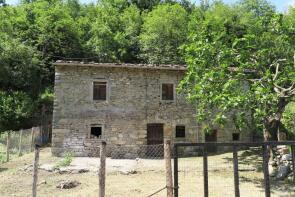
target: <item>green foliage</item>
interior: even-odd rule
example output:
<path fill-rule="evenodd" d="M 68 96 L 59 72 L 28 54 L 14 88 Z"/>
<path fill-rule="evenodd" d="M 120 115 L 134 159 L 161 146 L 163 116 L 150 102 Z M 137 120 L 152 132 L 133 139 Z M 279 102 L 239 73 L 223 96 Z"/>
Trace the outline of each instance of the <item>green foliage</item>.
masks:
<path fill-rule="evenodd" d="M 53 104 L 54 98 L 54 92 L 53 94 L 52 90 L 48 89 L 46 89 L 44 93 L 42 93 L 40 97 L 40 101 L 39 102 L 43 104 Z"/>
<path fill-rule="evenodd" d="M 5 0 L 0 0 L 0 8 L 2 6 L 6 6 L 7 5 Z"/>
<path fill-rule="evenodd" d="M 144 22 L 142 28 L 142 32 L 140 36 L 140 42 L 141 56 L 145 62 L 152 63 L 172 64 L 179 63 L 183 63 L 183 62 L 178 50 L 181 45 L 185 43 L 187 35 L 187 25 L 188 15 L 186 11 L 183 7 L 178 4 L 170 5 L 172 4 L 163 4 L 159 5 L 144 17 Z"/>
<path fill-rule="evenodd" d="M 289 134 L 290 135 L 294 137 L 295 137 L 295 102 L 293 102 L 289 103 L 286 107 L 286 109 L 284 113 L 283 112 L 282 122 L 285 126 Z"/>
<path fill-rule="evenodd" d="M 122 3 L 118 5 L 114 6 L 102 2 L 101 6 L 97 8 L 97 14 L 96 21 L 93 23 L 91 31 L 92 31 L 93 35 L 87 44 L 93 49 L 95 55 L 100 62 L 133 62 L 137 60 L 138 46 L 138 38 L 140 30 L 141 23 L 142 23 L 139 9 L 135 5 L 128 6 Z"/>
<path fill-rule="evenodd" d="M 34 48 L 21 43 L 19 40 L 11 38 L 3 34 L 0 39 L 0 90 L 21 90 L 26 91 L 33 96 L 40 87 L 40 75 L 44 69 L 42 63 L 39 59 L 38 52 Z"/>
<path fill-rule="evenodd" d="M 202 1 L 201 5 L 197 6 L 186 0 L 177 1 L 173 0 L 100 0 L 95 4 L 82 4 L 77 0 L 22 0 L 20 4 L 16 6 L 5 5 L 5 0 L 0 1 L 0 90 L 9 95 L 20 92 L 26 95 L 31 102 L 26 104 L 28 109 L 32 108 L 39 112 L 36 106 L 52 105 L 53 94 L 48 90 L 53 90 L 54 70 L 52 63 L 57 59 L 70 58 L 84 58 L 101 62 L 115 62 L 180 64 L 187 62 L 189 70 L 185 79 L 179 88 L 187 93 L 189 99 L 196 104 L 199 119 L 204 121 L 208 130 L 216 124 L 223 125 L 232 119 L 239 131 L 255 122 L 256 128 L 262 128 L 263 122 L 268 121 L 276 114 L 282 111 L 292 98 L 276 93 L 276 89 L 283 90 L 277 87 L 289 88 L 295 78 L 292 56 L 293 57 L 295 42 L 294 36 L 295 10 L 291 8 L 287 14 L 279 14 L 275 12 L 275 8 L 264 0 L 243 0 L 233 6 L 229 6 L 218 0 L 210 6 L 207 1 Z M 282 120 L 288 129 L 291 116 L 285 113 Z M 274 80 L 277 62 L 280 63 L 279 73 Z M 229 69 L 234 68 L 234 72 Z"/>
<path fill-rule="evenodd" d="M 254 1 L 246 0 L 234 6 L 230 6 L 218 2 L 214 4 L 206 10 L 196 10 L 191 17 L 196 17 L 196 21 L 192 18 L 189 26 L 191 33 L 189 44 L 182 48 L 188 67 L 188 72 L 179 89 L 187 94 L 189 100 L 196 105 L 198 119 L 202 121 L 209 122 L 213 125 L 223 125 L 229 121 L 234 121 L 237 129 L 248 128 L 254 123 L 256 129 L 263 128 L 269 131 L 273 129 L 277 129 L 278 124 L 272 125 L 274 120 L 280 121 L 280 117 L 285 107 L 294 97 L 292 91 L 283 91 L 291 86 L 295 81 L 295 71 L 293 59 L 295 38 L 293 35 L 294 29 L 289 21 L 291 15 L 283 15 L 275 13 L 270 5 L 265 1 Z"/>
<path fill-rule="evenodd" d="M 68 152 L 66 152 L 63 159 L 58 162 L 55 166 L 55 168 L 65 167 L 70 165 L 73 159 L 73 157 L 72 153 Z"/>
<path fill-rule="evenodd" d="M 4 163 L 6 160 L 6 155 L 5 154 L 0 152 L 0 164 Z"/>
<path fill-rule="evenodd" d="M 13 92 L 11 93 L 0 91 L 0 132 L 2 132 L 8 130 L 16 130 L 20 129 L 23 124 L 24 126 L 24 122 L 30 119 L 32 115 L 34 109 L 33 107 L 33 103 L 30 97 L 26 94 L 22 92 Z"/>
<path fill-rule="evenodd" d="M 131 0 L 131 3 L 135 4 L 140 10 L 152 10 L 153 7 L 159 4 L 161 0 Z"/>

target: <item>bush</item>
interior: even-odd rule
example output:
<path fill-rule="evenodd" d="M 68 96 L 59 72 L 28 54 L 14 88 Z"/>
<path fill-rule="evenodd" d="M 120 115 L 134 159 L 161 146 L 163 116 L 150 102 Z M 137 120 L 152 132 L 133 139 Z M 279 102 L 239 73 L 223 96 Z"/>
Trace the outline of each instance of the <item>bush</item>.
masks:
<path fill-rule="evenodd" d="M 55 167 L 56 168 L 65 167 L 70 165 L 73 159 L 72 157 L 73 157 L 72 153 L 71 152 L 67 152 L 66 154 L 65 152 L 64 158 L 57 163 Z"/>
<path fill-rule="evenodd" d="M 2 153 L 0 153 L 0 164 L 4 163 L 6 160 L 6 155 Z"/>

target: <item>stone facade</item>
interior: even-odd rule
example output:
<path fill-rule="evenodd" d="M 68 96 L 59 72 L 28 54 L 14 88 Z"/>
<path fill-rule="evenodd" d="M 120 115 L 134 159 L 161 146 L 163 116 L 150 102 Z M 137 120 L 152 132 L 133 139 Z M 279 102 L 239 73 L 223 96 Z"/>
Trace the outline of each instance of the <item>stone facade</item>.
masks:
<path fill-rule="evenodd" d="M 52 148 L 52 153 L 59 156 L 68 151 L 72 152 L 76 156 L 98 156 L 100 140 L 104 139 L 108 145 L 113 146 L 135 147 L 147 144 L 147 124 L 154 123 L 159 123 L 163 124 L 164 138 L 168 138 L 175 142 L 202 142 L 204 138 L 195 119 L 195 110 L 193 106 L 186 102 L 184 96 L 176 94 L 173 101 L 162 101 L 161 96 L 161 83 L 173 83 L 175 88 L 183 77 L 185 72 L 185 66 L 172 66 L 160 65 L 156 66 L 124 64 L 120 65 L 116 64 L 86 64 L 75 62 L 57 62 L 55 65 L 55 95 L 53 119 Z M 93 100 L 93 81 L 103 81 L 107 82 L 107 97 L 106 101 L 99 101 Z M 221 129 L 217 133 L 218 141 L 232 141 L 232 132 L 227 129 L 226 132 Z M 94 139 L 89 138 L 92 125 L 101 125 L 102 129 L 101 139 L 96 138 Z M 185 138 L 175 138 L 175 129 L 177 125 L 185 125 Z M 244 134 L 239 137 L 244 141 L 249 141 L 249 135 Z"/>

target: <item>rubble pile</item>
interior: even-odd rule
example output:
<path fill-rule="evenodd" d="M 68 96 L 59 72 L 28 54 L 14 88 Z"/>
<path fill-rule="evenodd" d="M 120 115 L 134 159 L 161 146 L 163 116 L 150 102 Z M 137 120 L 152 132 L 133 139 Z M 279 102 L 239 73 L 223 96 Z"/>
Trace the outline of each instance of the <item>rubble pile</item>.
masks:
<path fill-rule="evenodd" d="M 293 169 L 292 156 L 291 151 L 289 147 L 285 145 L 280 145 L 282 146 L 278 146 L 275 148 L 273 148 L 274 152 L 273 160 L 270 160 L 269 163 L 269 173 L 271 177 L 273 177 L 278 180 L 285 180 L 287 177 L 289 180 L 293 180 Z"/>

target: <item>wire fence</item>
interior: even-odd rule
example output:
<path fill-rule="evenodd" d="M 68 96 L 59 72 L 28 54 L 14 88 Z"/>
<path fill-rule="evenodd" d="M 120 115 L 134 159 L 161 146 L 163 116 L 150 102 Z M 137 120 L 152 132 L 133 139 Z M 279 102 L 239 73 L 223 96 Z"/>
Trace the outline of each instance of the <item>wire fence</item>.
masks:
<path fill-rule="evenodd" d="M 35 143 L 39 141 L 40 135 L 40 129 L 39 127 L 35 127 L 33 128 L 24 130 L 16 131 L 9 131 L 0 133 L 0 163 L 3 163 L 9 161 L 9 160 L 22 155 L 26 153 L 32 152 L 34 147 L 33 147 Z"/>
<path fill-rule="evenodd" d="M 239 146 L 237 142 L 223 146 L 219 144 L 218 147 L 200 143 L 200 147 L 186 144 L 174 144 L 178 151 L 174 155 L 168 154 L 174 159 L 167 159 L 167 145 L 123 145 L 119 146 L 105 145 L 106 150 L 103 154 L 107 165 L 102 165 L 102 157 L 74 157 L 66 154 L 62 157 L 52 157 L 50 148 L 41 148 L 38 168 L 34 168 L 33 154 L 25 159 L 17 160 L 21 163 L 19 170 L 14 173 L 8 173 L 9 177 L 3 183 L 9 185 L 10 181 L 25 182 L 32 178 L 32 174 L 37 170 L 38 179 L 34 179 L 36 184 L 35 191 L 41 196 L 46 196 L 50 192 L 54 192 L 55 196 L 96 196 L 101 191 L 105 191 L 105 196 L 120 197 L 134 196 L 139 197 L 162 197 L 167 196 L 168 188 L 172 188 L 178 191 L 178 196 L 188 197 L 193 196 L 228 197 L 235 196 L 256 197 L 265 196 L 266 190 L 266 176 L 270 181 L 271 196 L 295 196 L 294 177 L 293 167 L 295 151 L 295 142 L 288 142 L 281 147 L 276 143 L 269 145 L 262 143 L 251 143 L 250 147 Z M 176 174 L 179 180 L 174 179 L 175 186 L 169 184 L 167 177 L 169 171 L 167 167 L 167 161 L 177 162 L 171 168 L 177 168 L 174 172 L 174 178 Z M 20 192 L 16 187 L 10 190 L 24 194 L 30 194 L 32 186 L 27 184 Z M 272 147 L 273 154 L 268 161 L 264 160 L 268 157 L 265 147 Z M 206 195 L 205 171 L 208 173 L 208 195 Z M 288 169 L 283 178 L 281 169 Z M 207 154 L 204 154 L 203 145 L 207 147 Z M 101 154 L 103 148 L 96 147 Z M 0 189 L 0 196 L 7 196 L 5 192 L 1 195 Z M 276 168 L 276 173 L 271 169 Z M 269 168 L 269 173 L 264 171 Z M 236 194 L 238 187 L 239 195 Z M 209 165 L 204 165 L 205 161 Z"/>
<path fill-rule="evenodd" d="M 164 152 L 164 148 L 163 143 L 159 145 L 140 145 L 118 146 L 107 146 L 107 152 L 110 157 L 108 157 L 106 162 L 107 168 L 106 178 L 107 182 L 106 189 L 106 194 L 113 196 L 119 196 L 123 197 L 132 196 L 144 197 L 153 196 L 165 196 L 166 192 L 166 182 Z"/>
<path fill-rule="evenodd" d="M 239 192 L 238 196 L 245 197 L 262 197 L 266 196 L 265 176 L 268 176 L 265 171 L 264 167 L 265 165 L 269 172 L 270 188 L 271 197 L 272 196 L 280 197 L 278 196 L 295 196 L 294 177 L 292 159 L 292 153 L 294 155 L 288 146 L 283 145 L 285 152 L 278 150 L 277 145 L 269 146 L 273 154 L 265 164 L 262 162 L 265 155 L 262 145 L 247 147 L 237 147 L 237 167 L 238 165 L 237 178 L 238 184 L 235 184 L 235 175 L 233 147 L 227 146 L 222 146 L 216 147 L 212 146 L 208 146 L 207 165 L 207 169 L 204 168 L 204 160 L 202 147 L 191 147 L 189 146 L 179 147 L 178 156 L 178 196 L 204 196 L 221 197 L 225 196 L 229 197 L 233 196 L 237 196 L 235 188 L 237 185 Z M 208 195 L 206 195 L 204 190 L 206 182 L 205 179 L 205 174 L 206 170 L 208 174 Z M 188 157 L 187 154 L 183 155 L 183 153 L 189 153 L 194 152 L 194 156 Z"/>

